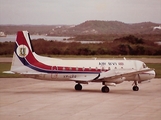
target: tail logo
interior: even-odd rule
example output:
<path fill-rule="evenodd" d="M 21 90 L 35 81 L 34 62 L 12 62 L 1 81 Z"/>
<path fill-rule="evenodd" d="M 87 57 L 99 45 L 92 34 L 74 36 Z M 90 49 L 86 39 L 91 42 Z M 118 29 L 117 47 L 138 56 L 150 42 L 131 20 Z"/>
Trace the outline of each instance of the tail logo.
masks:
<path fill-rule="evenodd" d="M 21 45 L 19 46 L 18 46 L 16 51 L 18 56 L 21 57 L 26 57 L 28 55 L 29 51 L 26 45 Z"/>

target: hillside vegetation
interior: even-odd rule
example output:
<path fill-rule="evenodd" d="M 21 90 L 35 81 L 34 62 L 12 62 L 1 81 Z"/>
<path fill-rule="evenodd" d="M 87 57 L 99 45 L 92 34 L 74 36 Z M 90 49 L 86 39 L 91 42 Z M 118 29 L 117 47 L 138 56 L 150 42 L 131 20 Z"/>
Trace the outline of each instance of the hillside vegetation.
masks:
<path fill-rule="evenodd" d="M 110 41 L 105 41 L 102 43 L 98 43 L 82 44 L 79 42 L 69 42 L 69 43 L 54 41 L 46 41 L 42 39 L 34 40 L 32 40 L 35 52 L 39 54 L 54 55 L 161 55 L 161 46 L 160 46 L 156 44 L 152 41 L 147 40 L 140 38 L 138 38 L 132 35 L 127 36 L 118 38 L 113 41 L 109 42 Z M 0 55 L 9 55 L 13 54 L 14 46 L 15 43 L 11 42 L 3 42 L 5 43 L 0 43 Z"/>
<path fill-rule="evenodd" d="M 154 29 L 155 26 L 159 26 L 160 24 L 148 22 L 129 24 L 117 21 L 105 21 L 89 20 L 91 21 L 86 21 L 78 25 L 0 25 L 0 31 L 4 32 L 7 34 L 16 34 L 20 30 L 27 30 L 31 34 L 41 34 L 53 36 L 71 36 L 71 40 L 77 41 L 77 42 L 71 42 L 69 43 L 53 41 L 46 41 L 42 39 L 37 40 L 33 40 L 33 45 L 35 50 L 38 54 L 63 55 L 105 55 L 105 54 L 110 55 L 161 55 L 161 46 L 154 43 L 157 41 L 161 41 L 161 29 Z M 0 44 L 0 55 L 12 55 L 14 48 L 14 42 L 5 42 Z M 87 40 L 98 41 L 104 41 L 97 44 L 92 43 L 88 44 L 82 44 L 78 42 L 78 41 L 89 41 Z"/>
<path fill-rule="evenodd" d="M 159 26 L 161 23 L 159 24 L 150 22 L 146 22 L 130 24 L 125 23 L 117 21 L 107 21 L 89 20 L 91 21 L 86 21 L 80 24 L 76 25 L 0 25 L 0 31 L 4 32 L 7 34 L 16 34 L 17 31 L 22 30 L 27 30 L 32 34 L 44 34 L 58 36 L 69 36 L 82 35 L 86 35 L 93 34 L 91 35 L 104 34 L 116 34 L 114 35 L 123 34 L 127 34 L 125 35 L 132 34 L 161 34 L 161 30 L 159 29 L 152 29 L 156 26 Z"/>

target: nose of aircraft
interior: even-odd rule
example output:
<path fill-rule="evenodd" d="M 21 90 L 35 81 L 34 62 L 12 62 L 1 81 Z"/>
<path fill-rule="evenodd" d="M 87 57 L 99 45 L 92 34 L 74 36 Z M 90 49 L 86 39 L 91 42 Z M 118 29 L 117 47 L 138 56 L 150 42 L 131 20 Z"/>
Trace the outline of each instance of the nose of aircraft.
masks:
<path fill-rule="evenodd" d="M 149 74 L 149 79 L 151 79 L 155 78 L 155 74 L 156 74 L 154 70 L 148 72 Z"/>
<path fill-rule="evenodd" d="M 150 71 L 149 71 L 139 75 L 140 76 L 139 81 L 140 79 L 140 82 L 149 80 L 155 78 L 155 72 L 156 71 L 152 70 Z"/>

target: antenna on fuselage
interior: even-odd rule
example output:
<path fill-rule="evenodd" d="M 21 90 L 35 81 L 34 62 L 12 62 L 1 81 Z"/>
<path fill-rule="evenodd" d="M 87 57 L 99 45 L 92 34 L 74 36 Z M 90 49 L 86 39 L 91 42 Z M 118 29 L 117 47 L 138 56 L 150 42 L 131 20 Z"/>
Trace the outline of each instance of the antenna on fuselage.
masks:
<path fill-rule="evenodd" d="M 92 59 L 97 60 L 97 58 L 95 57 Z"/>

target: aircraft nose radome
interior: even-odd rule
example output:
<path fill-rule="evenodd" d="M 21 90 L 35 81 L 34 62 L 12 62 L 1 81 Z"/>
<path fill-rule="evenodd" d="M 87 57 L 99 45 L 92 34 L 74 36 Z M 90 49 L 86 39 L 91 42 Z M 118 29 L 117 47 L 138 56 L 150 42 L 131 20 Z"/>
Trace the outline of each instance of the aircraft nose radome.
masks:
<path fill-rule="evenodd" d="M 152 78 L 156 78 L 155 77 L 156 74 L 154 70 L 150 71 L 149 74 L 150 74 Z"/>
<path fill-rule="evenodd" d="M 149 80 L 155 78 L 155 74 L 156 74 L 154 70 L 153 70 L 146 72 L 146 78 Z"/>

